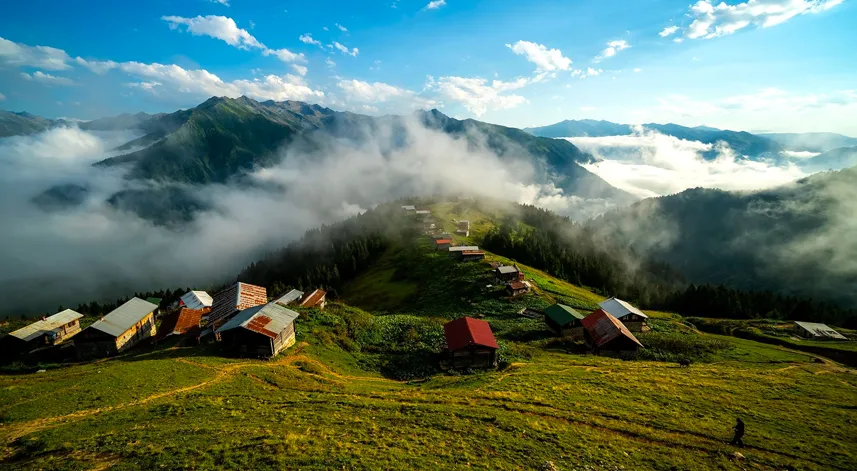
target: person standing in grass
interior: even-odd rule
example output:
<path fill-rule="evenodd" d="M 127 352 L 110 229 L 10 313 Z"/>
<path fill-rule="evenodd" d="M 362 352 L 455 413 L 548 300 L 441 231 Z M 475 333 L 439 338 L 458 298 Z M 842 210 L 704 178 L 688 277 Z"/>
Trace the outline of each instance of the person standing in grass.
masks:
<path fill-rule="evenodd" d="M 734 435 L 730 443 L 732 445 L 739 446 L 743 446 L 743 442 L 742 439 L 744 435 L 745 431 L 745 425 L 741 418 L 737 418 L 736 424 L 733 428 L 734 431 Z"/>

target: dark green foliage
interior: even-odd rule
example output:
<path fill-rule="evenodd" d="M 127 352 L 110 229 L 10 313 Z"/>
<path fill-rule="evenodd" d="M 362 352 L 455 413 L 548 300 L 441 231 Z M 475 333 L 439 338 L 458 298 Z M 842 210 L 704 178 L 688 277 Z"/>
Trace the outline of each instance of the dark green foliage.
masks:
<path fill-rule="evenodd" d="M 178 187 L 166 186 L 160 188 L 138 189 L 123 190 L 114 194 L 108 199 L 108 203 L 117 209 L 134 213 L 144 219 L 151 221 L 157 225 L 172 226 L 193 220 L 197 212 L 209 209 L 208 205 L 196 198 L 187 190 Z"/>
<path fill-rule="evenodd" d="M 639 333 L 635 335 L 646 347 L 636 353 L 636 358 L 642 360 L 667 361 L 678 361 L 683 359 L 702 360 L 709 360 L 714 354 L 731 347 L 730 343 L 719 338 L 709 337 L 693 333 L 659 332 L 654 332 Z"/>
<path fill-rule="evenodd" d="M 56 211 L 78 206 L 84 201 L 90 189 L 85 186 L 74 184 L 62 184 L 54 186 L 33 198 L 33 202 L 43 210 L 48 211 Z"/>

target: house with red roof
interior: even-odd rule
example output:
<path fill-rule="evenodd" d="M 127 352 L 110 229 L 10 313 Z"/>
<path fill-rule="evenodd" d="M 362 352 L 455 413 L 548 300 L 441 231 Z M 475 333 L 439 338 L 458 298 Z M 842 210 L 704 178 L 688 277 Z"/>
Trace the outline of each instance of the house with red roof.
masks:
<path fill-rule="evenodd" d="M 452 243 L 453 242 L 449 239 L 439 239 L 435 240 L 436 250 L 441 251 L 447 251 L 450 247 Z"/>
<path fill-rule="evenodd" d="M 326 302 L 326 291 L 319 289 L 317 289 L 303 296 L 298 305 L 300 307 L 308 308 L 315 307 L 319 309 L 324 309 Z"/>
<path fill-rule="evenodd" d="M 603 351 L 616 351 L 620 352 L 635 351 L 643 347 L 642 343 L 638 340 L 624 324 L 615 317 L 603 310 L 599 309 L 582 319 L 581 322 L 584 328 L 584 339 L 589 346 L 597 353 Z"/>
<path fill-rule="evenodd" d="M 468 317 L 463 317 L 444 324 L 444 332 L 446 340 L 449 362 L 453 368 L 485 368 L 496 367 L 498 359 L 497 352 L 499 347 L 488 322 Z"/>

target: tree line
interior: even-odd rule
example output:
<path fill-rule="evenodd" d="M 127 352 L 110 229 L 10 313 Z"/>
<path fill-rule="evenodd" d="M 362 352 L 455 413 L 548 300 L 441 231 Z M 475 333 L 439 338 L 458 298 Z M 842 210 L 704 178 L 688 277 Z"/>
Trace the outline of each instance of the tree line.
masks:
<path fill-rule="evenodd" d="M 578 285 L 587 287 L 605 296 L 616 296 L 634 302 L 651 309 L 671 311 L 691 316 L 749 319 L 754 318 L 767 318 L 827 322 L 850 327 L 857 326 L 857 312 L 828 303 L 765 291 L 745 291 L 721 285 L 696 285 L 688 283 L 683 276 L 668 265 L 651 259 L 644 254 L 634 253 L 632 249 L 613 245 L 597 238 L 584 226 L 540 208 L 524 205 L 517 213 L 506 218 L 485 236 L 483 246 L 488 250 L 543 270 L 557 277 Z"/>

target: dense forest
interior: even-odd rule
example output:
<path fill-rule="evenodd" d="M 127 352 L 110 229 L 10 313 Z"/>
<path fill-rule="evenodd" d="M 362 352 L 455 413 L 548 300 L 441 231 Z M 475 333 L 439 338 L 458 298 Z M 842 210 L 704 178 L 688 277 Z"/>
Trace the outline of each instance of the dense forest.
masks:
<path fill-rule="evenodd" d="M 542 209 L 531 206 L 522 206 L 518 214 L 505 220 L 485 236 L 483 245 L 488 250 L 546 271 L 552 275 L 589 288 L 606 296 L 615 296 L 631 300 L 646 308 L 677 312 L 686 315 L 726 318 L 771 318 L 826 322 L 849 326 L 857 325 L 857 313 L 830 304 L 797 297 L 780 295 L 767 291 L 742 291 L 719 285 L 689 285 L 679 273 L 667 265 L 651 260 L 643 254 L 634 253 L 632 249 L 613 245 L 588 231 L 586 227 Z"/>

